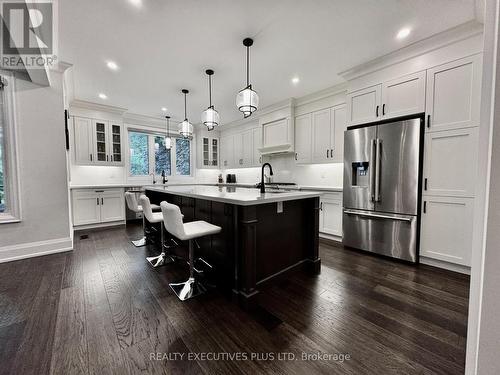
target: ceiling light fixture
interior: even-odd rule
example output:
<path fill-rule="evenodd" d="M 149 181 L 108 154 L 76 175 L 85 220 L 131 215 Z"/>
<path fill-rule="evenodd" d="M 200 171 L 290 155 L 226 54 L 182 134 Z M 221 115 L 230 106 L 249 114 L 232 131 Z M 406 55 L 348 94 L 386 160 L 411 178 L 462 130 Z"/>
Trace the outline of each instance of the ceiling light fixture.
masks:
<path fill-rule="evenodd" d="M 247 50 L 247 60 L 246 58 L 247 74 L 246 76 L 247 80 L 247 84 L 245 88 L 240 91 L 237 95 L 236 100 L 236 104 L 239 110 L 244 113 L 244 118 L 250 117 L 253 112 L 257 110 L 259 102 L 259 98 L 257 93 L 252 88 L 252 86 L 249 82 L 249 47 L 253 45 L 253 40 L 250 38 L 244 38 L 243 43 Z"/>
<path fill-rule="evenodd" d="M 111 61 L 108 61 L 106 64 L 108 68 L 115 71 L 118 70 L 118 66 L 115 62 Z"/>
<path fill-rule="evenodd" d="M 170 130 L 169 126 L 170 116 L 165 116 L 166 120 L 166 132 L 165 143 L 165 147 L 168 151 L 169 150 L 172 148 L 172 140 L 170 136 Z"/>
<path fill-rule="evenodd" d="M 411 29 L 409 28 L 403 28 L 396 34 L 397 39 L 401 40 L 407 37 L 408 37 L 411 32 Z"/>
<path fill-rule="evenodd" d="M 179 133 L 185 138 L 192 138 L 193 134 L 193 125 L 188 121 L 187 114 L 187 94 L 190 92 L 186 89 L 182 89 L 182 91 L 181 91 L 184 95 L 184 110 L 185 118 L 179 125 Z"/>
<path fill-rule="evenodd" d="M 100 98 L 104 100 L 107 99 L 107 95 L 104 94 L 104 93 L 100 93 L 98 94 L 99 98 Z"/>
<path fill-rule="evenodd" d="M 130 3 L 138 8 L 142 7 L 142 0 L 129 0 Z"/>
<path fill-rule="evenodd" d="M 211 100 L 212 98 L 212 93 L 211 78 L 215 71 L 208 69 L 206 73 L 209 79 L 209 106 L 202 114 L 201 119 L 203 123 L 208 129 L 209 132 L 219 125 L 220 118 L 219 113 L 215 110 Z"/>
<path fill-rule="evenodd" d="M 293 77 L 291 80 L 292 83 L 296 85 L 296 83 L 297 85 L 300 81 L 299 77 Z"/>
<path fill-rule="evenodd" d="M 166 107 L 162 107 L 161 109 L 163 112 L 167 112 L 167 108 Z"/>

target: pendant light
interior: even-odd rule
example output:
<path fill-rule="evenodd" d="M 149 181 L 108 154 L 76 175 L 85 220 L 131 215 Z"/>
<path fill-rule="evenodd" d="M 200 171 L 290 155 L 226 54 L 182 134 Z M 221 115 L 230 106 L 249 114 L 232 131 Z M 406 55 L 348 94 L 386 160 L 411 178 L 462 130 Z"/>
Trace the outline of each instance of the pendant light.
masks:
<path fill-rule="evenodd" d="M 184 95 L 185 118 L 183 122 L 179 124 L 179 133 L 185 138 L 192 138 L 193 134 L 193 125 L 188 121 L 187 114 L 187 101 L 186 97 L 189 92 L 187 89 L 182 89 L 182 91 L 181 91 Z"/>
<path fill-rule="evenodd" d="M 243 112 L 245 118 L 249 117 L 255 110 L 256 112 L 259 102 L 259 98 L 257 93 L 252 88 L 252 86 L 249 82 L 249 47 L 253 45 L 253 40 L 250 38 L 246 38 L 243 40 L 243 44 L 247 49 L 247 61 L 246 59 L 247 67 L 247 86 L 238 93 L 236 99 L 236 104 L 239 110 L 239 111 Z"/>
<path fill-rule="evenodd" d="M 215 127 L 219 125 L 220 117 L 218 112 L 214 108 L 211 101 L 212 95 L 212 89 L 211 82 L 214 71 L 209 68 L 206 72 L 209 79 L 209 107 L 203 112 L 201 117 L 203 124 L 207 127 L 209 132 L 215 128 Z"/>
<path fill-rule="evenodd" d="M 166 120 L 166 136 L 164 140 L 165 146 L 166 149 L 169 150 L 172 148 L 172 140 L 170 136 L 170 131 L 169 126 L 170 116 L 165 116 Z"/>

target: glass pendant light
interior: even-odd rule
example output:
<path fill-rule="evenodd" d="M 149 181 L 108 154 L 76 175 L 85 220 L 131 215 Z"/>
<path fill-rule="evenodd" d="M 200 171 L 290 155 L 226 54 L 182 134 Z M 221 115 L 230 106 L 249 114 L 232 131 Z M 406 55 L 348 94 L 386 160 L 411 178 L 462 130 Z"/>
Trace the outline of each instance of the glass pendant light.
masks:
<path fill-rule="evenodd" d="M 250 38 L 246 38 L 243 40 L 243 44 L 247 49 L 247 86 L 238 93 L 236 99 L 236 104 L 239 110 L 244 113 L 244 118 L 249 117 L 253 112 L 257 110 L 259 102 L 259 98 L 257 93 L 252 88 L 252 86 L 249 82 L 249 47 L 253 45 L 253 40 Z"/>
<path fill-rule="evenodd" d="M 220 117 L 218 112 L 214 108 L 211 101 L 212 96 L 211 93 L 212 88 L 211 85 L 211 77 L 214 73 L 214 71 L 210 69 L 205 71 L 209 78 L 209 106 L 202 114 L 201 119 L 203 123 L 207 127 L 209 131 L 213 130 L 215 127 L 219 125 Z"/>
<path fill-rule="evenodd" d="M 185 138 L 192 138 L 193 134 L 193 125 L 188 121 L 187 114 L 187 101 L 186 97 L 189 92 L 187 89 L 182 89 L 182 92 L 184 95 L 185 119 L 179 125 L 179 133 Z"/>
<path fill-rule="evenodd" d="M 166 149 L 169 150 L 172 148 L 172 140 L 170 136 L 170 132 L 169 125 L 170 116 L 165 116 L 166 120 L 166 125 L 167 123 L 166 130 L 166 136 L 164 140 L 165 146 Z"/>

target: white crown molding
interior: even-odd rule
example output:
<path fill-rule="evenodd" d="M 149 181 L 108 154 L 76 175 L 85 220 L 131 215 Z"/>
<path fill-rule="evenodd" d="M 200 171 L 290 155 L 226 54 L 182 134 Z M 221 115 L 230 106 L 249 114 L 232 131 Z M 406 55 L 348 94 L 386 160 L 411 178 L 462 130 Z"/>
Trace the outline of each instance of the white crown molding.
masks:
<path fill-rule="evenodd" d="M 407 46 L 351 68 L 339 73 L 341 77 L 348 81 L 380 70 L 415 57 L 432 51 L 463 40 L 479 35 L 483 32 L 483 25 L 475 20 L 473 20 L 460 25 L 411 44 Z"/>
<path fill-rule="evenodd" d="M 70 103 L 70 109 L 75 108 L 91 110 L 100 111 L 118 114 L 122 115 L 128 110 L 125 108 L 119 107 L 101 104 L 82 100 L 76 99 Z"/>
<path fill-rule="evenodd" d="M 259 118 L 269 113 L 279 110 L 287 108 L 291 108 L 295 106 L 295 98 L 289 98 L 273 104 L 258 110 L 251 116 L 247 118 L 237 120 L 221 125 L 219 130 L 221 131 L 252 122 L 258 121 Z"/>
<path fill-rule="evenodd" d="M 128 112 L 123 115 L 123 119 L 124 123 L 136 125 L 143 125 L 148 126 L 155 125 L 160 127 L 164 127 L 166 123 L 165 116 L 160 117 L 145 115 L 134 113 L 128 113 Z M 182 120 L 171 117 L 170 120 L 170 127 L 176 127 Z"/>
<path fill-rule="evenodd" d="M 318 101 L 325 98 L 341 94 L 347 93 L 348 84 L 344 82 L 330 87 L 320 91 L 316 92 L 295 99 L 295 106 L 298 106 L 307 104 Z"/>

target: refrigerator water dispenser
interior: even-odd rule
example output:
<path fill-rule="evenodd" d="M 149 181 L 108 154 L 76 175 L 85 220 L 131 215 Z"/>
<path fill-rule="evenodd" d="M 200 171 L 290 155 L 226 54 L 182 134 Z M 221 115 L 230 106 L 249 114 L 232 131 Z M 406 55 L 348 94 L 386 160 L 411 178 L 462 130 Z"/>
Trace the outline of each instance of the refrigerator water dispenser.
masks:
<path fill-rule="evenodd" d="M 364 187 L 368 187 L 369 185 L 369 176 L 368 172 L 369 168 L 369 162 L 352 162 L 352 186 Z"/>

